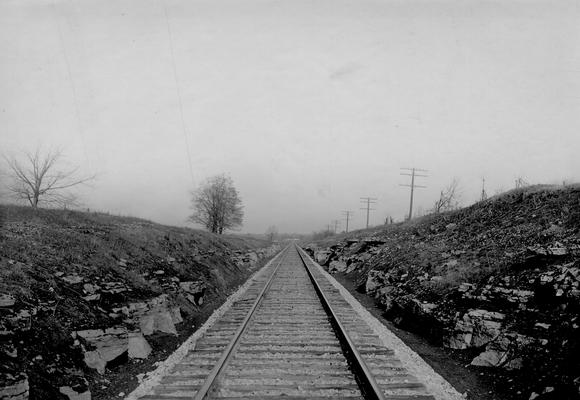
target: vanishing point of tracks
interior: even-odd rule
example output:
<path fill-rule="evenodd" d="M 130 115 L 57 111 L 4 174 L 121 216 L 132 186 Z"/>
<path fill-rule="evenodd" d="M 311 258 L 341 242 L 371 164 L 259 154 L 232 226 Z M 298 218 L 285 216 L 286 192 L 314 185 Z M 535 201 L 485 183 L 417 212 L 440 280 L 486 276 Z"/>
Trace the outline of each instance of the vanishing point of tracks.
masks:
<path fill-rule="evenodd" d="M 289 245 L 257 278 L 241 298 L 198 341 L 194 350 L 190 351 L 145 399 L 154 400 L 170 400 L 218 398 L 227 399 L 345 399 L 434 400 L 421 383 L 406 371 L 390 349 L 384 347 L 380 340 L 307 256 L 296 245 Z"/>

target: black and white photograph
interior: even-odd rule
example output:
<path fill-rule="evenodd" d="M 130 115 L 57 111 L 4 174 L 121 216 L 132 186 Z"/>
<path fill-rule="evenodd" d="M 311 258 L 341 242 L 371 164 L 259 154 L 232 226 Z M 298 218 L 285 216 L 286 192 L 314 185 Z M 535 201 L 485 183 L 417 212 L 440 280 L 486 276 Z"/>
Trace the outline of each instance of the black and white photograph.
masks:
<path fill-rule="evenodd" d="M 580 400 L 580 0 L 0 0 L 0 400 Z"/>

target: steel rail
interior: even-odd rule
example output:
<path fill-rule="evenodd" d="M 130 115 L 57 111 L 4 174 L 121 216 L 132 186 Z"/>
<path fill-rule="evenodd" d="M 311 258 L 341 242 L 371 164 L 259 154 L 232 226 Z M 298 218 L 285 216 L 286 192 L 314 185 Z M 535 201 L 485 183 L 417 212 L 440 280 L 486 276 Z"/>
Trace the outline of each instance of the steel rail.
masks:
<path fill-rule="evenodd" d="M 318 295 L 323 306 L 331 319 L 331 324 L 335 327 L 335 331 L 343 348 L 349 362 L 350 363 L 363 396 L 367 399 L 380 400 L 385 400 L 384 395 L 367 365 L 337 315 L 313 274 L 304 258 L 303 251 L 299 246 L 295 245 L 299 255 Z"/>
<path fill-rule="evenodd" d="M 202 385 L 193 398 L 193 400 L 201 400 L 205 399 L 211 389 L 216 382 L 220 374 L 233 354 L 242 336 L 246 329 L 251 318 L 261 302 L 265 294 L 271 285 L 276 274 L 291 244 L 279 253 L 280 259 L 272 274 L 251 307 L 234 336 L 224 351 L 224 352 Z"/>

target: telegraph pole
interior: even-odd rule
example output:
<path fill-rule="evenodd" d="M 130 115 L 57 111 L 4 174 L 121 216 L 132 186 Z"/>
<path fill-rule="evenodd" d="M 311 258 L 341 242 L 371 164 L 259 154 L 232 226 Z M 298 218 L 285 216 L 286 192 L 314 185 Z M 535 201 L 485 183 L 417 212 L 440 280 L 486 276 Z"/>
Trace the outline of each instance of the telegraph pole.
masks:
<path fill-rule="evenodd" d="M 352 211 L 346 210 L 347 211 L 342 211 L 343 215 L 345 215 L 346 219 L 346 233 L 348 233 L 349 221 L 349 219 L 352 215 Z"/>
<path fill-rule="evenodd" d="M 340 220 L 332 220 L 331 223 L 332 224 L 334 225 L 334 232 L 336 235 L 338 227 L 340 224 Z"/>
<path fill-rule="evenodd" d="M 376 210 L 371 208 L 370 209 L 371 204 L 375 204 L 377 199 L 376 198 L 366 197 L 361 197 L 361 202 L 366 203 L 366 208 L 361 208 L 361 210 L 365 210 L 367 211 L 366 216 L 367 214 L 366 223 L 366 227 L 368 230 L 369 224 L 369 211 L 372 210 Z"/>
<path fill-rule="evenodd" d="M 417 173 L 417 171 L 422 172 L 427 172 L 427 170 L 415 168 L 401 168 L 401 170 L 408 171 L 412 173 L 402 172 L 399 174 L 402 175 L 411 176 L 411 185 L 401 184 L 399 185 L 402 186 L 411 187 L 410 198 L 410 203 L 408 219 L 409 221 L 412 217 L 414 189 L 415 188 L 426 188 L 426 186 L 418 185 L 415 184 L 415 177 L 427 177 L 427 175 Z"/>

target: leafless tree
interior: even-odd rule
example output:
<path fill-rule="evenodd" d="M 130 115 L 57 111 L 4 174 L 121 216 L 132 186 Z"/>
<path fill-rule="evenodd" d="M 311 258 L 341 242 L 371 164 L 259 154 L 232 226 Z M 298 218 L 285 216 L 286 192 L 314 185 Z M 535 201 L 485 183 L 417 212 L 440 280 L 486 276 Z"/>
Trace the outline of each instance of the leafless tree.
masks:
<path fill-rule="evenodd" d="M 23 162 L 13 156 L 3 156 L 8 166 L 7 173 L 9 181 L 7 188 L 12 197 L 20 201 L 24 201 L 34 208 L 38 208 L 41 203 L 50 206 L 71 206 L 76 204 L 77 197 L 67 189 L 92 181 L 96 176 L 78 176 L 78 167 L 66 169 L 60 165 L 62 154 L 60 150 L 54 150 L 43 153 L 39 148 L 32 152 L 25 152 Z"/>
<path fill-rule="evenodd" d="M 192 193 L 192 206 L 194 213 L 188 218 L 192 222 L 202 224 L 211 232 L 219 234 L 223 234 L 225 230 L 233 229 L 242 225 L 243 217 L 243 208 L 241 200 L 231 178 L 225 175 L 217 175 L 206 180 L 197 190 Z"/>
<path fill-rule="evenodd" d="M 524 178 L 520 176 L 515 179 L 515 187 L 516 189 L 525 187 L 529 186 L 529 184 Z"/>
<path fill-rule="evenodd" d="M 434 213 L 438 213 L 453 210 L 459 208 L 459 199 L 460 195 L 458 187 L 459 183 L 455 177 L 450 184 L 444 189 L 440 193 L 440 198 L 435 202 L 431 211 Z"/>
<path fill-rule="evenodd" d="M 267 239 L 271 242 L 273 242 L 276 238 L 278 235 L 278 230 L 276 226 L 272 225 L 268 227 L 265 234 Z"/>

